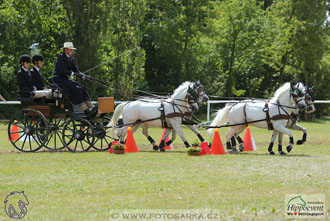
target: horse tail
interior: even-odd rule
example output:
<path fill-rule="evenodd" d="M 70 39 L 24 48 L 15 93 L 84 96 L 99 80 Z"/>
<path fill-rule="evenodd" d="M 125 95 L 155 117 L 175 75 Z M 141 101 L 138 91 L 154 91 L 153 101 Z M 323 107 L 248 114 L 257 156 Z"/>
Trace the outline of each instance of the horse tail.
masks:
<path fill-rule="evenodd" d="M 229 112 L 232 107 L 233 106 L 227 106 L 221 109 L 216 112 L 216 116 L 212 122 L 210 126 L 213 127 L 225 125 L 228 122 Z M 209 136 L 213 136 L 216 128 L 209 128 L 208 130 L 207 128 L 207 133 Z"/>
<path fill-rule="evenodd" d="M 110 131 L 110 135 L 114 138 L 117 138 L 118 137 L 116 133 L 116 126 L 119 118 L 122 114 L 124 108 L 127 103 L 127 102 L 125 103 L 121 103 L 121 104 L 117 106 L 111 119 L 107 126 L 108 127 L 110 128 L 109 133 Z"/>

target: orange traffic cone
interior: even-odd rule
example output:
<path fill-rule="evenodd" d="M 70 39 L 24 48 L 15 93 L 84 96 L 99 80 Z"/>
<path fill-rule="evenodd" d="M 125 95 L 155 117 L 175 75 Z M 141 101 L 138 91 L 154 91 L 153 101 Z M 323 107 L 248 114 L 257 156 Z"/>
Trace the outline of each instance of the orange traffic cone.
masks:
<path fill-rule="evenodd" d="M 19 139 L 19 133 L 16 131 L 18 131 L 18 129 L 16 125 L 13 125 L 12 130 L 11 128 L 11 133 L 13 133 L 13 134 L 10 134 L 12 140 L 15 141 Z M 14 133 L 12 132 L 16 132 L 17 133 Z M 9 136 L 8 139 L 9 141 Z"/>
<path fill-rule="evenodd" d="M 200 155 L 207 155 L 211 154 L 211 152 L 207 142 L 202 142 L 200 148 L 201 146 L 201 150 Z"/>
<path fill-rule="evenodd" d="M 250 127 L 248 126 L 245 133 L 243 138 L 244 146 L 244 151 L 253 151 L 253 146 L 251 136 Z"/>
<path fill-rule="evenodd" d="M 218 132 L 220 130 L 216 129 L 215 132 L 214 137 L 212 143 L 211 150 L 211 154 L 218 155 L 225 155 L 226 153 L 223 147 L 220 136 Z"/>
<path fill-rule="evenodd" d="M 160 138 L 159 143 L 158 141 L 158 146 L 160 146 L 161 140 L 162 140 L 166 130 L 165 127 Z M 173 146 L 171 143 L 169 146 L 165 146 L 164 149 L 169 149 L 173 150 Z M 170 140 L 168 135 L 165 140 L 165 144 Z"/>
<path fill-rule="evenodd" d="M 128 153 L 135 152 L 139 152 L 138 147 L 137 149 L 136 143 L 133 136 L 131 129 L 131 127 L 129 127 L 128 130 L 126 142 L 125 144 L 126 146 L 125 152 Z"/>
<path fill-rule="evenodd" d="M 120 144 L 120 142 L 118 141 L 113 141 L 111 144 L 109 151 L 110 155 L 113 151 L 113 150 L 112 146 L 117 143 Z"/>

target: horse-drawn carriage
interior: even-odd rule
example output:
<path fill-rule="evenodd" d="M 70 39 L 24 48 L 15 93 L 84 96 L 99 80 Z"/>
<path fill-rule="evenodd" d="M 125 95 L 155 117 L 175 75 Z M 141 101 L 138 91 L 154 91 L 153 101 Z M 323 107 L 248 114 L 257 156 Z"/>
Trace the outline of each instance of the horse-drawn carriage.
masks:
<path fill-rule="evenodd" d="M 95 117 L 89 118 L 75 106 L 71 105 L 67 97 L 62 93 L 61 89 L 53 85 L 50 91 L 51 95 L 49 96 L 36 99 L 31 97 L 20 98 L 21 102 L 21 109 L 12 115 L 11 119 L 8 125 L 8 133 L 10 141 L 16 149 L 25 152 L 34 152 L 44 147 L 51 150 L 58 150 L 66 148 L 73 152 L 80 151 L 87 151 L 91 148 L 98 150 L 107 150 L 113 139 L 106 133 L 106 124 L 110 121 L 106 114 L 114 111 L 114 101 L 113 97 L 99 98 L 98 101 L 99 116 Z"/>

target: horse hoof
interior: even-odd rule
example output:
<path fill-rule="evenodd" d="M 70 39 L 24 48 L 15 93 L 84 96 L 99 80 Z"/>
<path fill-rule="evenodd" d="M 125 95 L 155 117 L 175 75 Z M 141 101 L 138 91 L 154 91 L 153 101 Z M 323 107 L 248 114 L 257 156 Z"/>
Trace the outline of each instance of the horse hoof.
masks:
<path fill-rule="evenodd" d="M 237 154 L 238 153 L 237 149 L 229 149 L 228 152 L 230 154 Z"/>
<path fill-rule="evenodd" d="M 240 152 L 244 152 L 244 146 L 239 146 L 239 150 Z"/>
<path fill-rule="evenodd" d="M 278 152 L 281 154 L 279 155 L 286 155 L 286 153 L 282 151 Z"/>
<path fill-rule="evenodd" d="M 155 146 L 153 146 L 153 150 L 158 150 L 159 148 L 157 145 Z"/>
<path fill-rule="evenodd" d="M 291 152 L 291 151 L 293 147 L 291 146 L 287 146 L 287 149 L 288 153 Z"/>
<path fill-rule="evenodd" d="M 297 140 L 297 144 L 296 142 L 297 145 L 302 145 L 303 143 L 303 141 L 301 140 Z"/>
<path fill-rule="evenodd" d="M 275 152 L 271 151 L 268 153 L 271 155 L 275 155 Z"/>
<path fill-rule="evenodd" d="M 160 152 L 165 152 L 165 149 L 161 148 L 163 149 L 160 149 Z"/>

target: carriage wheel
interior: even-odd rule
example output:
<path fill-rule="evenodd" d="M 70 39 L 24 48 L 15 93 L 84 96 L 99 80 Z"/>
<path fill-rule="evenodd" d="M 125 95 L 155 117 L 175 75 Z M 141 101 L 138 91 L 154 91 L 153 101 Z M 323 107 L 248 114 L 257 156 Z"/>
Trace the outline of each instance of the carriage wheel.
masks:
<path fill-rule="evenodd" d="M 94 129 L 90 122 L 84 119 L 75 119 L 77 120 L 70 119 L 64 126 L 62 134 L 62 137 L 64 144 L 70 151 L 75 152 L 79 152 L 88 151 L 92 146 L 94 142 Z"/>
<path fill-rule="evenodd" d="M 48 128 L 48 138 L 46 142 L 45 143 L 45 147 L 51 150 L 60 150 L 64 148 L 65 146 L 62 137 L 63 129 L 66 122 L 67 122 L 66 119 L 58 119 L 54 118 L 49 121 Z"/>
<path fill-rule="evenodd" d="M 39 150 L 43 146 L 45 142 L 48 138 L 48 131 L 47 129 L 48 123 L 46 119 L 41 112 L 33 109 L 23 109 L 16 112 L 9 122 L 8 127 L 8 136 L 10 141 L 15 148 L 23 152 L 33 152 Z"/>
<path fill-rule="evenodd" d="M 105 118 L 100 119 L 100 121 L 94 123 L 95 136 L 95 140 L 93 146 L 94 149 L 101 151 L 105 151 L 109 149 L 111 144 L 114 139 L 106 132 L 106 126 L 110 120 L 110 119 L 105 117 Z"/>

